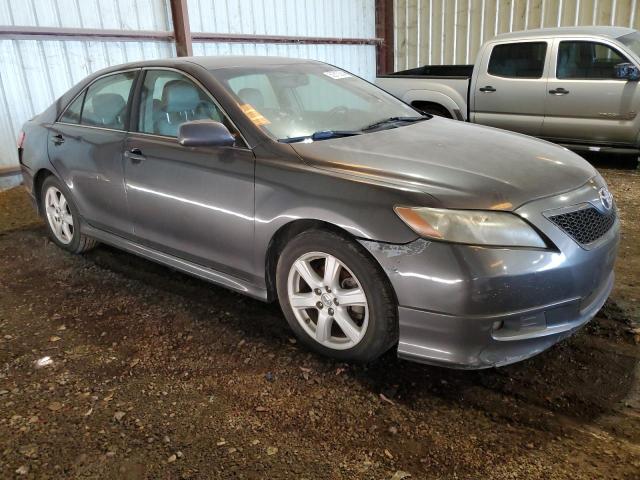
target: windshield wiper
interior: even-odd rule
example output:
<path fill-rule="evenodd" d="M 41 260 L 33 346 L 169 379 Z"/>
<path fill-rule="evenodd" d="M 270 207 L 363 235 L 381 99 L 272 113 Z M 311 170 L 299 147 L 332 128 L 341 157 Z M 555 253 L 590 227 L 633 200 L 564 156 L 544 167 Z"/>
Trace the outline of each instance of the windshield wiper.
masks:
<path fill-rule="evenodd" d="M 359 135 L 362 133 L 359 131 L 343 130 L 326 130 L 322 131 L 317 131 L 310 135 L 280 139 L 279 141 L 285 143 L 294 143 L 302 141 L 309 139 L 315 141 L 344 137 L 351 136 Z"/>
<path fill-rule="evenodd" d="M 365 132 L 387 125 L 392 125 L 398 123 L 410 123 L 425 120 L 433 117 L 424 115 L 426 116 L 402 116 L 391 117 L 374 123 L 358 131 L 350 130 L 330 130 L 318 131 L 310 135 L 279 139 L 280 142 L 285 143 L 294 143 L 306 140 L 311 140 L 316 141 L 351 136 L 359 135 Z"/>
<path fill-rule="evenodd" d="M 402 116 L 391 117 L 374 123 L 363 128 L 362 131 L 366 131 L 375 129 L 383 126 L 392 124 L 405 122 L 409 123 L 426 120 L 432 117 L 428 116 L 408 116 L 400 117 Z"/>

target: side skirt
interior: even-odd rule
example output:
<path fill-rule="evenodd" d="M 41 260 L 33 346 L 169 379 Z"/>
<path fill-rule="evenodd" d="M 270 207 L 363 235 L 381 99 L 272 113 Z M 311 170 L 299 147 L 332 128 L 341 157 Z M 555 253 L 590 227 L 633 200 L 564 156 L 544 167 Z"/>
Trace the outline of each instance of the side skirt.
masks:
<path fill-rule="evenodd" d="M 236 277 L 209 268 L 136 243 L 118 236 L 93 227 L 83 222 L 82 229 L 83 233 L 104 243 L 156 262 L 174 269 L 241 293 L 262 301 L 267 301 L 267 291 Z"/>

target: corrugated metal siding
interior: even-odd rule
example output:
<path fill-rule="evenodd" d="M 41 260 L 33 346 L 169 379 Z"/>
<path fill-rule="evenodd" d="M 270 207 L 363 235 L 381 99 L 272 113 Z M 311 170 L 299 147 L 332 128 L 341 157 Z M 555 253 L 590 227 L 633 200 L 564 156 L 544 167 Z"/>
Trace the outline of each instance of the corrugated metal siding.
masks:
<path fill-rule="evenodd" d="M 267 35 L 330 37 L 375 38 L 375 0 L 188 0 L 191 31 L 197 32 L 235 33 Z"/>
<path fill-rule="evenodd" d="M 170 10 L 167 4 L 167 0 L 0 0 L 0 25 L 83 28 L 135 30 L 169 30 L 171 26 Z"/>
<path fill-rule="evenodd" d="M 375 38 L 375 0 L 188 0 L 191 30 L 195 32 L 320 37 L 347 38 Z M 340 45 L 221 43 L 194 43 L 194 55 L 224 55 L 228 54 L 269 55 L 316 59 L 341 67 L 369 80 L 375 78 L 376 49 L 374 45 Z"/>
<path fill-rule="evenodd" d="M 15 141 L 23 123 L 49 106 L 52 102 L 76 83 L 94 71 L 116 64 L 139 60 L 175 56 L 174 44 L 167 42 L 138 41 L 134 42 L 56 40 L 21 40 L 0 39 L 0 167 L 16 166 L 18 162 Z M 0 0 L 0 25 L 138 30 L 168 30 L 171 22 L 166 0 Z"/>
<path fill-rule="evenodd" d="M 482 43 L 500 33 L 546 27 L 596 25 L 613 25 L 640 28 L 640 2 L 636 0 L 394 0 L 395 22 L 395 71 L 430 64 L 472 64 Z"/>
<path fill-rule="evenodd" d="M 17 165 L 15 140 L 23 123 L 49 105 L 66 90 L 90 73 L 107 66 L 137 60 L 176 56 L 173 43 L 145 41 L 128 42 L 57 40 L 18 40 L 0 39 L 0 167 Z M 200 32 L 351 38 L 375 38 L 375 0 L 188 0 L 191 31 Z M 168 0 L 0 0 L 0 25 L 135 30 L 172 30 L 172 23 Z M 287 56 L 318 59 L 339 66 L 371 80 L 375 75 L 375 47 L 371 45 L 325 45 L 226 43 L 194 42 L 194 55 L 248 54 Z"/>
<path fill-rule="evenodd" d="M 345 69 L 370 81 L 375 78 L 376 64 L 376 51 L 374 46 L 368 45 L 334 45 L 312 44 L 295 44 L 231 43 L 207 43 L 193 42 L 193 49 L 194 55 L 259 55 L 280 56 L 311 59 L 319 60 Z"/>

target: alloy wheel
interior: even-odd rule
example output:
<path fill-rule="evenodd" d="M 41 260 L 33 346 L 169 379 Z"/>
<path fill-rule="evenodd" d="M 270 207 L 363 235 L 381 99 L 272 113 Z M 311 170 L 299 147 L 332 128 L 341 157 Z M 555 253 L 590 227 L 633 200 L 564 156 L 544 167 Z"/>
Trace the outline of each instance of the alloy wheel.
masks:
<path fill-rule="evenodd" d="M 57 240 L 63 244 L 68 244 L 72 241 L 74 232 L 74 226 L 73 217 L 68 202 L 60 190 L 54 186 L 50 186 L 46 191 L 45 198 L 45 209 L 48 222 Z"/>
<path fill-rule="evenodd" d="M 360 342 L 366 333 L 369 317 L 369 310 L 367 298 L 360 282 L 344 263 L 332 255 L 320 252 L 312 252 L 300 256 L 292 265 L 288 276 L 287 289 L 289 303 L 297 320 L 304 331 L 320 344 L 328 348 L 342 350 L 351 348 Z"/>

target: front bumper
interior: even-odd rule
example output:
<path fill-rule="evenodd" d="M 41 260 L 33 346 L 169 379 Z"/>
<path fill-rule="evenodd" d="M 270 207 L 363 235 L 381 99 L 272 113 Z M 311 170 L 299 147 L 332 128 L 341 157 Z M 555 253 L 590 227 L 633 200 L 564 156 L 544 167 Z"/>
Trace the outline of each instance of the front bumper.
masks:
<path fill-rule="evenodd" d="M 493 248 L 451 244 L 420 239 L 406 245 L 391 245 L 368 241 L 360 241 L 373 254 L 387 274 L 395 290 L 399 306 L 399 336 L 398 355 L 409 360 L 458 368 L 484 368 L 509 364 L 533 356 L 573 333 L 595 316 L 611 292 L 614 280 L 613 269 L 619 238 L 619 224 L 618 219 L 607 233 L 592 245 L 585 247 L 580 245 L 544 216 L 543 212 L 588 203 L 598 206 L 597 184 L 595 180 L 576 190 L 562 195 L 532 202 L 518 209 L 518 213 L 540 229 L 556 246 L 557 250 Z"/>
<path fill-rule="evenodd" d="M 612 289 L 614 277 L 612 273 L 599 293 L 588 306 L 583 307 L 580 298 L 529 310 L 510 312 L 492 316 L 454 316 L 399 306 L 401 337 L 398 348 L 398 355 L 402 358 L 419 362 L 446 366 L 451 368 L 474 369 L 506 365 L 531 357 L 543 351 L 559 341 L 569 336 L 593 318 L 604 303 Z M 504 325 L 495 331 L 494 325 Z"/>

